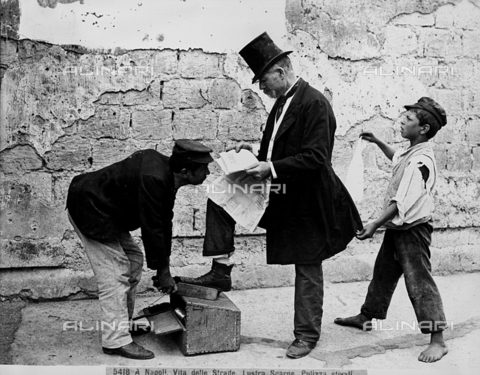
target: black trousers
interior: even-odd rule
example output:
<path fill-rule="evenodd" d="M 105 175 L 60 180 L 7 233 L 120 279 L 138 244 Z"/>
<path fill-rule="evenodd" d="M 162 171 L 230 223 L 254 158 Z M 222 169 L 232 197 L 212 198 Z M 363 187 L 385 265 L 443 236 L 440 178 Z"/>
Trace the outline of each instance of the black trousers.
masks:
<path fill-rule="evenodd" d="M 395 289 L 400 277 L 404 275 L 407 291 L 415 312 L 422 333 L 431 333 L 444 331 L 446 324 L 441 297 L 431 273 L 430 252 L 431 234 L 434 228 L 428 223 L 423 223 L 406 230 L 397 230 L 387 229 L 379 252 L 377 256 L 374 268 L 373 277 L 369 285 L 365 301 L 361 309 L 361 313 L 371 319 L 385 319 Z"/>
<path fill-rule="evenodd" d="M 320 335 L 321 325 L 323 310 L 323 276 L 322 263 L 303 265 L 295 265 L 295 294 L 294 303 L 295 307 L 294 320 L 294 334 L 295 338 L 310 342 L 318 342 Z M 203 249 L 203 255 L 208 256 L 228 254 L 234 251 L 234 235 L 236 223 L 225 210 L 209 199 L 207 202 L 206 225 L 206 231 Z"/>

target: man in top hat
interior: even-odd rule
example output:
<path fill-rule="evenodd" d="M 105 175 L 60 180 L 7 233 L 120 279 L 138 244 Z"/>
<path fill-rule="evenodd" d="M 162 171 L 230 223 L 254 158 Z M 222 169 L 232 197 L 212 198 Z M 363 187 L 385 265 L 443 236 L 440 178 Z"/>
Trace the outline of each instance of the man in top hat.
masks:
<path fill-rule="evenodd" d="M 300 358 L 308 354 L 315 346 L 320 336 L 323 299 L 323 284 L 322 261 L 345 249 L 362 225 L 358 212 L 348 192 L 332 168 L 331 161 L 336 125 L 334 113 L 327 99 L 317 90 L 296 76 L 288 56 L 292 51 L 284 52 L 274 44 L 267 33 L 263 33 L 241 50 L 240 54 L 254 73 L 252 83 L 259 81 L 259 87 L 269 97 L 277 99 L 268 117 L 258 156 L 259 164 L 246 171 L 260 181 L 271 179 L 272 183 L 284 185 L 280 192 L 270 193 L 268 207 L 259 225 L 266 229 L 267 264 L 295 264 L 295 289 L 294 340 L 288 349 L 287 357 Z M 223 210 L 209 199 L 207 206 L 206 232 L 203 255 L 215 257 L 211 272 L 197 278 L 180 278 L 184 281 L 208 286 L 229 287 L 231 283 L 227 260 L 234 252 L 233 238 L 235 221 Z M 251 150 L 251 146 L 240 142 L 236 147 L 237 152 L 243 148 Z"/>
<path fill-rule="evenodd" d="M 82 241 L 97 281 L 102 312 L 102 341 L 103 351 L 107 354 L 114 354 L 135 359 L 149 359 L 154 357 L 153 353 L 132 341 L 132 336 L 148 332 L 148 328 L 135 325 L 131 321 L 134 310 L 136 288 L 141 278 L 144 256 L 139 246 L 135 242 L 129 232 L 140 228 L 148 268 L 157 270 L 158 288 L 165 293 L 171 293 L 177 290 L 176 285 L 170 273 L 169 264 L 171 249 L 173 209 L 177 190 L 184 185 L 200 185 L 209 174 L 208 165 L 213 159 L 210 154 L 211 149 L 198 142 L 190 140 L 177 140 L 170 158 L 154 150 L 149 149 L 136 152 L 127 158 L 97 171 L 79 175 L 73 178 L 68 191 L 67 204 L 69 220 Z"/>

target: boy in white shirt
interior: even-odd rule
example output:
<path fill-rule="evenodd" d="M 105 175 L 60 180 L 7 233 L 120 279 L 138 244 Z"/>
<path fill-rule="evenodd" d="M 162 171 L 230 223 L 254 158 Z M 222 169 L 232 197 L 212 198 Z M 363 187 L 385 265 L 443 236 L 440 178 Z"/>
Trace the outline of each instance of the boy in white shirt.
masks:
<path fill-rule="evenodd" d="M 432 336 L 429 347 L 421 353 L 418 359 L 424 362 L 434 362 L 440 360 L 448 351 L 443 338 L 443 334 L 446 324 L 441 297 L 437 287 L 431 275 L 430 248 L 432 228 L 431 221 L 434 207 L 432 193 L 435 183 L 437 172 L 433 151 L 428 141 L 446 124 L 446 114 L 442 107 L 431 98 L 423 97 L 416 104 L 405 106 L 407 112 L 401 123 L 401 136 L 410 141 L 410 147 L 405 150 L 396 151 L 376 137 L 372 132 L 365 131 L 360 134 L 361 138 L 376 144 L 393 163 L 393 174 L 385 197 L 383 213 L 378 219 L 366 225 L 357 235 L 358 239 L 363 240 L 372 237 L 377 229 L 383 225 L 386 229 L 383 242 L 376 259 L 372 280 L 369 286 L 367 296 L 359 314 L 352 317 L 334 319 L 335 324 L 355 327 L 368 331 L 372 329 L 371 319 L 385 319 L 393 293 L 400 277 L 404 274 L 407 291 L 414 308 L 421 332 Z"/>

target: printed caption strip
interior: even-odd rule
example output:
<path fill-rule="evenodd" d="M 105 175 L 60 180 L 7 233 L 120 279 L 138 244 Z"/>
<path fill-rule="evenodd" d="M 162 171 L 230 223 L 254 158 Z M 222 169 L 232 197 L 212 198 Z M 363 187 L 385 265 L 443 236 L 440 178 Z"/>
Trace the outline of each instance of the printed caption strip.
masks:
<path fill-rule="evenodd" d="M 367 370 L 317 369 L 294 369 L 290 370 L 278 369 L 241 369 L 216 368 L 206 369 L 184 368 L 158 368 L 136 367 L 108 367 L 106 370 L 106 375 L 368 375 Z"/>

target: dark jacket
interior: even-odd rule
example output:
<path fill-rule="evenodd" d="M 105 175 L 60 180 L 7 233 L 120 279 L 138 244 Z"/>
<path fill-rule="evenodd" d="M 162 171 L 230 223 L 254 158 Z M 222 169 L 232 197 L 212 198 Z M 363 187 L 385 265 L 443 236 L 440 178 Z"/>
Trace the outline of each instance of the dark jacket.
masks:
<path fill-rule="evenodd" d="M 121 232 L 130 231 L 140 228 L 148 267 L 152 269 L 157 269 L 167 265 L 171 250 L 173 208 L 175 199 L 174 178 L 168 164 L 169 158 L 153 150 L 145 150 L 136 152 L 126 159 L 99 170 L 74 177 L 69 188 L 67 200 L 67 207 L 74 222 L 85 236 L 101 242 L 106 242 L 117 240 Z"/>
<path fill-rule="evenodd" d="M 333 111 L 327 99 L 317 90 L 300 78 L 299 86 L 287 110 L 276 135 L 271 159 L 278 178 L 272 180 L 272 184 L 284 184 L 280 193 L 271 193 L 269 206 L 259 225 L 267 229 L 267 264 L 308 264 L 322 261 L 345 249 L 358 230 L 362 228 L 362 223 L 357 210 L 348 192 L 332 168 L 331 161 L 336 123 Z M 266 160 L 269 142 L 272 135 L 277 104 L 275 104 L 267 120 L 258 157 L 262 161 Z"/>

